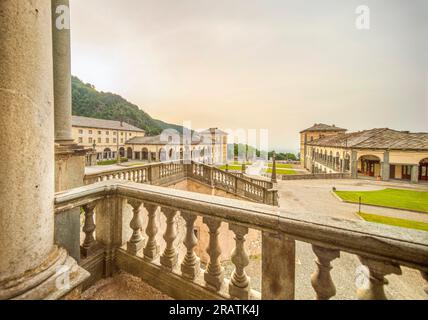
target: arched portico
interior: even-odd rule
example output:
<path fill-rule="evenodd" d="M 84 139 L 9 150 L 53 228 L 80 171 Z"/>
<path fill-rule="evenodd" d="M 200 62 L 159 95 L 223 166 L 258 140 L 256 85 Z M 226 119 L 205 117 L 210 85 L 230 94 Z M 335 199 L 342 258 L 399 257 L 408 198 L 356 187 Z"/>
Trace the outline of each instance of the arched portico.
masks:
<path fill-rule="evenodd" d="M 372 155 L 364 155 L 359 158 L 358 163 L 358 172 L 364 176 L 377 177 L 381 175 L 380 160 L 380 158 L 376 156 Z"/>
<path fill-rule="evenodd" d="M 418 174 L 419 181 L 428 181 L 428 158 L 424 158 L 426 159 L 422 159 L 419 163 L 419 176 Z"/>
<path fill-rule="evenodd" d="M 149 152 L 147 148 L 143 148 L 142 151 L 142 158 L 143 162 L 145 159 L 146 161 L 149 160 Z"/>
<path fill-rule="evenodd" d="M 127 158 L 129 159 L 133 159 L 133 151 L 131 147 L 128 147 L 127 150 Z M 121 155 L 122 157 L 122 154 Z"/>
<path fill-rule="evenodd" d="M 103 152 L 103 159 L 111 159 L 112 157 L 112 153 L 110 148 L 105 148 Z"/>
<path fill-rule="evenodd" d="M 120 149 L 119 147 L 119 153 L 120 157 L 124 157 L 125 155 L 125 150 L 122 146 Z"/>

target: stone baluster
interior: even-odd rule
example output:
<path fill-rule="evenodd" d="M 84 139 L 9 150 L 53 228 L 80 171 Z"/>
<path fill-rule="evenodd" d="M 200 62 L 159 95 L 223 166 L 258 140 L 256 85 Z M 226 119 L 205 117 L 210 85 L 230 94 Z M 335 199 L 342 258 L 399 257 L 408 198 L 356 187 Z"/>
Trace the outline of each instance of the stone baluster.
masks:
<path fill-rule="evenodd" d="M 212 218 L 204 217 L 203 222 L 208 226 L 209 230 L 209 244 L 207 250 L 210 260 L 204 275 L 204 279 L 208 286 L 214 287 L 217 291 L 220 290 L 224 281 L 224 269 L 220 263 L 221 250 L 218 237 L 219 235 L 219 229 L 222 221 Z"/>
<path fill-rule="evenodd" d="M 162 207 L 162 211 L 166 218 L 166 230 L 163 237 L 166 242 L 166 247 L 161 257 L 160 256 L 160 261 L 161 265 L 171 271 L 177 264 L 178 254 L 174 246 L 174 241 L 177 236 L 176 216 L 177 210 L 172 208 L 166 207 Z"/>
<path fill-rule="evenodd" d="M 368 270 L 368 274 L 365 273 L 363 268 L 361 274 L 357 274 L 357 295 L 358 299 L 363 300 L 387 300 L 383 286 L 389 283 L 384 277 L 389 274 L 394 274 L 401 275 L 401 269 L 399 265 L 387 262 L 359 256 L 361 262 Z"/>
<path fill-rule="evenodd" d="M 130 239 L 127 243 L 127 251 L 136 256 L 138 252 L 144 245 L 144 240 L 141 232 L 142 226 L 142 222 L 140 216 L 140 207 L 142 202 L 138 200 L 133 200 L 131 199 L 127 201 L 133 207 L 133 217 L 130 222 L 130 226 L 133 231 Z"/>
<path fill-rule="evenodd" d="M 191 280 L 194 280 L 200 271 L 200 259 L 195 255 L 194 249 L 197 244 L 197 239 L 194 233 L 194 224 L 197 217 L 196 214 L 181 211 L 181 215 L 186 223 L 186 235 L 184 240 L 184 244 L 187 250 L 186 254 L 181 265 L 182 276 Z"/>
<path fill-rule="evenodd" d="M 233 271 L 229 285 L 229 294 L 233 297 L 240 298 L 238 299 L 248 300 L 250 296 L 250 279 L 247 275 L 245 271 L 245 267 L 247 267 L 249 263 L 249 258 L 244 246 L 245 241 L 245 237 L 248 232 L 248 228 L 240 225 L 230 224 L 229 229 L 233 231 L 235 235 L 236 246 L 231 255 L 231 260 L 235 266 L 235 270 Z"/>
<path fill-rule="evenodd" d="M 85 218 L 84 225 L 82 229 L 82 230 L 85 234 L 85 238 L 81 248 L 82 254 L 86 257 L 93 253 L 95 246 L 96 243 L 94 235 L 94 230 L 95 232 L 96 226 L 94 220 L 94 211 L 96 204 L 95 202 L 94 202 L 87 205 L 83 206 L 83 209 L 85 214 Z"/>
<path fill-rule="evenodd" d="M 156 214 L 158 207 L 157 205 L 147 203 L 144 205 L 148 213 L 148 223 L 146 229 L 146 233 L 148 237 L 146 245 L 144 249 L 144 258 L 151 261 L 158 257 L 159 253 L 159 246 L 156 241 L 156 237 L 158 229 L 156 222 Z"/>
<path fill-rule="evenodd" d="M 316 296 L 317 300 L 328 300 L 336 294 L 336 289 L 334 284 L 332 280 L 330 272 L 332 268 L 331 263 L 333 260 L 340 257 L 340 251 L 312 245 L 312 249 L 317 258 L 316 261 L 317 269 L 311 276 L 311 280 L 312 286 L 316 292 Z"/>

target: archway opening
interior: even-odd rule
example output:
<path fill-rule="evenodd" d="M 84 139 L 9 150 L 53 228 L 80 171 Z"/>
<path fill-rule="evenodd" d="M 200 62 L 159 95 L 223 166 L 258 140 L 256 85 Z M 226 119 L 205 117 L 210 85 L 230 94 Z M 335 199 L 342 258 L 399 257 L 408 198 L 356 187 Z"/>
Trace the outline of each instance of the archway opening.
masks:
<path fill-rule="evenodd" d="M 143 148 L 142 151 L 142 160 L 149 160 L 149 153 L 147 148 Z"/>
<path fill-rule="evenodd" d="M 419 180 L 422 181 L 428 181 L 428 158 L 424 158 L 426 159 L 422 159 L 419 163 Z"/>
<path fill-rule="evenodd" d="M 365 176 L 376 177 L 380 176 L 381 172 L 380 167 L 380 158 L 376 156 L 372 155 L 364 155 L 359 158 L 359 165 L 358 172 L 361 174 Z"/>
<path fill-rule="evenodd" d="M 131 147 L 128 147 L 127 150 L 127 157 L 128 159 L 132 159 L 133 157 L 133 151 Z M 122 153 L 121 156 L 123 156 Z"/>

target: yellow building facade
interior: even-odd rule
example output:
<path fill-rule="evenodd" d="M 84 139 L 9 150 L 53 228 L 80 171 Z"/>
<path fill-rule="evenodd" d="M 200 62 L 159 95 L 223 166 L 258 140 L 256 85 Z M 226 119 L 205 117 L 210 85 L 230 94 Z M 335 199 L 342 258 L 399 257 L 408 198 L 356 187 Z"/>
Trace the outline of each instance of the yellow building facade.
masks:
<path fill-rule="evenodd" d="M 96 151 L 96 161 L 116 159 L 118 154 L 131 160 L 138 160 L 150 162 L 166 161 L 170 161 L 182 159 L 192 159 L 193 161 L 209 163 L 227 163 L 227 152 L 228 134 L 216 128 L 212 128 L 193 134 L 187 141 L 174 130 L 168 131 L 167 129 L 163 134 L 156 136 L 146 136 L 145 131 L 129 124 L 124 122 L 76 116 L 72 116 L 72 134 L 74 142 L 87 148 L 91 148 Z"/>
<path fill-rule="evenodd" d="M 370 177 L 380 180 L 388 180 L 392 179 L 408 181 L 413 183 L 428 182 L 428 133 L 413 133 L 406 131 L 398 131 L 385 128 L 348 133 L 344 133 L 344 130 L 310 141 L 306 141 L 303 146 L 302 163 L 306 169 L 313 173 L 350 173 L 353 178 L 362 177 Z M 302 135 L 308 136 L 312 133 L 310 128 L 301 132 L 301 140 L 306 139 Z M 320 131 L 314 131 L 315 137 Z"/>
<path fill-rule="evenodd" d="M 145 137 L 145 131 L 129 124 L 125 122 L 110 120 L 99 119 L 76 116 L 72 116 L 72 134 L 74 142 L 85 147 L 95 149 L 97 156 L 97 160 L 116 159 L 118 151 L 122 157 L 126 157 L 126 141 L 135 137 Z"/>

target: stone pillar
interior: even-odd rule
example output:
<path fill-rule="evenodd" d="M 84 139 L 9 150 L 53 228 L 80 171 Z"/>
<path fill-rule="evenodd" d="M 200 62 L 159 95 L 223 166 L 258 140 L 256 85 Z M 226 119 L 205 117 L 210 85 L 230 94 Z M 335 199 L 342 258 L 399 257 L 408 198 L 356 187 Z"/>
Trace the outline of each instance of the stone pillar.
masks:
<path fill-rule="evenodd" d="M 385 151 L 384 154 L 383 161 L 381 167 L 381 177 L 383 181 L 388 181 L 390 177 L 390 170 L 389 155 L 389 151 Z"/>
<path fill-rule="evenodd" d="M 413 165 L 412 164 L 411 171 L 411 183 L 418 183 L 419 169 L 419 165 L 417 164 Z"/>
<path fill-rule="evenodd" d="M 54 74 L 54 98 L 55 138 L 56 142 L 62 144 L 73 143 L 72 132 L 72 117 L 71 74 L 71 60 L 70 37 L 70 23 L 69 0 L 51 0 L 52 20 L 53 76 Z"/>
<path fill-rule="evenodd" d="M 0 153 L 2 154 L 0 188 L 0 300 L 13 298 L 20 299 L 58 298 L 71 291 L 60 285 L 59 278 L 68 272 L 71 288 L 82 281 L 88 274 L 77 266 L 76 262 L 70 258 L 65 250 L 54 246 L 54 136 L 52 58 L 51 9 L 49 1 L 43 0 L 24 1 L 2 0 L 0 4 L 0 42 L 2 46 L 0 53 L 0 110 L 5 111 L 0 113 Z"/>
<path fill-rule="evenodd" d="M 357 151 L 353 150 L 351 152 L 351 161 L 350 165 L 351 173 L 351 178 L 355 179 L 358 178 L 358 166 L 357 161 L 358 163 L 357 155 Z"/>
<path fill-rule="evenodd" d="M 293 300 L 295 297 L 295 240 L 281 235 L 273 234 L 262 231 L 262 300 Z M 277 258 L 281 256 L 281 260 Z"/>

